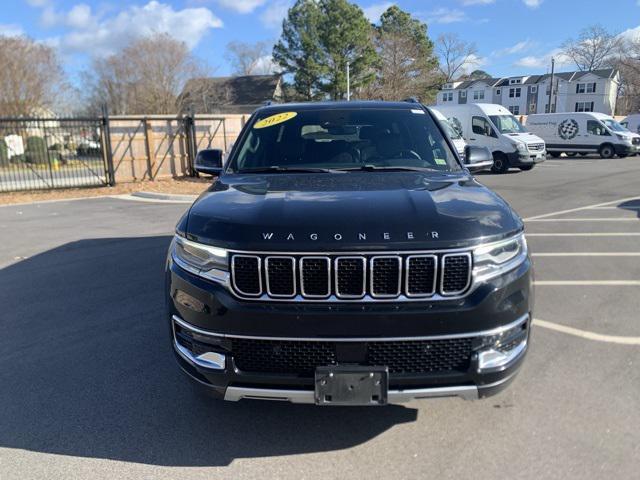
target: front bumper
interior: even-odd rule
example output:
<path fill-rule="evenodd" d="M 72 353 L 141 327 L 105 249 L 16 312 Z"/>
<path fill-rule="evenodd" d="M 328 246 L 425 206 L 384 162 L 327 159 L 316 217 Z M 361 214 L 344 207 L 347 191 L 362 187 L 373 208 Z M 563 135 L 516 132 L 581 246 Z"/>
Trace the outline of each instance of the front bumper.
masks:
<path fill-rule="evenodd" d="M 624 144 L 615 144 L 614 147 L 615 153 L 618 155 L 632 155 L 637 153 L 640 152 L 640 145 L 636 145 L 634 144 L 630 145 Z"/>
<path fill-rule="evenodd" d="M 518 326 L 522 329 L 521 340 L 505 363 L 494 366 L 479 357 L 480 350 L 474 350 L 464 367 L 441 371 L 389 373 L 388 403 L 397 403 L 419 398 L 457 396 L 467 399 L 489 396 L 505 388 L 515 376 L 525 356 L 529 341 L 529 328 L 533 302 L 531 265 L 528 259 L 515 269 L 480 286 L 466 297 L 450 300 L 417 302 L 408 304 L 390 303 L 365 305 L 357 303 L 342 304 L 322 303 L 298 304 L 241 301 L 232 296 L 224 287 L 191 274 L 170 262 L 167 271 L 167 305 L 173 348 L 181 368 L 215 397 L 233 401 L 248 398 L 283 400 L 295 403 L 314 403 L 314 374 L 242 370 L 236 363 L 233 340 L 250 338 L 259 341 L 299 342 L 306 341 L 345 345 L 356 348 L 373 343 L 422 340 L 435 341 L 459 338 L 472 338 L 476 346 L 480 339 Z M 197 302 L 177 302 L 176 295 L 180 292 L 186 293 Z M 346 363 L 364 364 L 352 357 Z M 216 354 L 202 356 L 204 350 L 210 350 Z M 490 367 L 481 368 L 483 362 Z"/>
<path fill-rule="evenodd" d="M 516 152 L 508 153 L 507 156 L 510 166 L 515 167 L 528 166 L 544 162 L 546 159 L 546 149 L 545 151 L 534 153 L 527 153 L 523 154 L 517 151 Z"/>

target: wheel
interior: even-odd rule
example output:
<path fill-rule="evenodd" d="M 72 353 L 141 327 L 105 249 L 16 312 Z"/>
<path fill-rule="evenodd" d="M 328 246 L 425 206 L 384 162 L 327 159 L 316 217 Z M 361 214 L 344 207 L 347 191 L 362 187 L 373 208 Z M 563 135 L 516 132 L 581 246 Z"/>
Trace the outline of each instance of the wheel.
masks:
<path fill-rule="evenodd" d="M 491 169 L 493 173 L 499 173 L 501 174 L 507 172 L 509 168 L 508 161 L 504 154 L 498 152 L 493 154 L 494 163 Z"/>
<path fill-rule="evenodd" d="M 560 153 L 558 152 L 548 152 L 550 156 L 554 158 L 558 158 L 560 157 Z"/>
<path fill-rule="evenodd" d="M 611 159 L 615 155 L 615 151 L 612 145 L 608 144 L 604 144 L 600 147 L 599 152 L 600 156 L 604 159 Z"/>
<path fill-rule="evenodd" d="M 577 152 L 565 152 L 566 156 L 571 157 L 575 157 L 577 154 Z"/>
<path fill-rule="evenodd" d="M 533 169 L 534 167 L 534 165 L 528 165 L 526 166 L 522 166 L 518 168 L 523 171 L 529 171 Z"/>

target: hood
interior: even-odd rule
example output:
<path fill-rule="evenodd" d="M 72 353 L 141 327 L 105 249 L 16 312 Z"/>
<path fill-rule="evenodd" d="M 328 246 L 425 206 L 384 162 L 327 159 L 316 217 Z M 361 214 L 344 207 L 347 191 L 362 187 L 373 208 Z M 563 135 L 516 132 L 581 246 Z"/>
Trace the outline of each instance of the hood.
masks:
<path fill-rule="evenodd" d="M 310 174 L 224 175 L 191 206 L 184 227 L 188 237 L 200 242 L 237 250 L 341 251 L 354 250 L 456 248 L 505 237 L 522 229 L 522 222 L 502 199 L 466 173 L 460 175 L 407 172 L 355 172 L 340 174 Z"/>
<path fill-rule="evenodd" d="M 531 133 L 528 132 L 524 133 L 513 133 L 505 134 L 510 138 L 514 140 L 521 142 L 525 144 L 540 143 L 544 143 L 544 140 L 536 135 Z"/>

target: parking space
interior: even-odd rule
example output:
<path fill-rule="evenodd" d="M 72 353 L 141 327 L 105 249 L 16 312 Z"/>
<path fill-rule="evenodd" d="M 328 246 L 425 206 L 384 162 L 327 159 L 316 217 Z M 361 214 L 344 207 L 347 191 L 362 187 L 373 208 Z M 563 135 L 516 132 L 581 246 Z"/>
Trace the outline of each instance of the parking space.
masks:
<path fill-rule="evenodd" d="M 508 200 L 525 220 L 536 271 L 536 320 L 528 359 L 515 382 L 501 395 L 473 403 L 449 398 L 378 409 L 312 407 L 263 402 L 219 403 L 197 395 L 174 364 L 163 314 L 162 266 L 174 224 L 188 205 L 129 201 L 111 198 L 0 207 L 0 288 L 3 292 L 0 349 L 0 479 L 19 478 L 269 478 L 372 478 L 385 472 L 401 478 L 635 478 L 640 450 L 640 368 L 640 197 L 640 157 L 602 161 L 595 159 L 560 159 L 547 162 L 528 172 L 479 176 L 480 180 Z"/>

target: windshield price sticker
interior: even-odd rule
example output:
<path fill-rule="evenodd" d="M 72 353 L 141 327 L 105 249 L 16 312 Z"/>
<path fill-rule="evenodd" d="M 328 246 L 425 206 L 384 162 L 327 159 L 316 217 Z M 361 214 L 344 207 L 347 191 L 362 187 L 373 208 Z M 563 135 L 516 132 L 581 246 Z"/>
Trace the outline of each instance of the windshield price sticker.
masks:
<path fill-rule="evenodd" d="M 272 126 L 285 122 L 297 116 L 297 112 L 281 112 L 283 113 L 276 114 L 260 120 L 254 124 L 253 128 L 256 129 L 266 128 Z"/>

